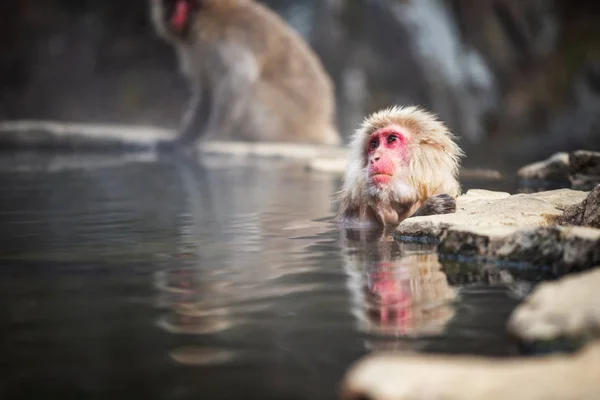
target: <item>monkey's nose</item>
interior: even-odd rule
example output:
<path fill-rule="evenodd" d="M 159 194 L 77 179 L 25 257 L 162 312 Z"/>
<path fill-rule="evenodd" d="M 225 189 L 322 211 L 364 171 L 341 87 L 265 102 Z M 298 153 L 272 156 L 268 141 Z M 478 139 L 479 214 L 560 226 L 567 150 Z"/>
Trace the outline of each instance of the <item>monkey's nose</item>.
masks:
<path fill-rule="evenodd" d="M 373 163 L 380 160 L 380 156 L 376 155 L 371 158 L 371 163 Z"/>

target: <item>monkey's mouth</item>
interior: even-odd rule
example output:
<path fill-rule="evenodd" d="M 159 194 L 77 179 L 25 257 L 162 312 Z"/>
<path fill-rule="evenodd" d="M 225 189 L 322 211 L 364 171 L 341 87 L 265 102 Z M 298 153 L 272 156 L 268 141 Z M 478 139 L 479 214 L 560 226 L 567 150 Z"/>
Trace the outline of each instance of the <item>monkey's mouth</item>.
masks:
<path fill-rule="evenodd" d="M 378 185 L 382 185 L 390 183 L 393 177 L 392 175 L 383 173 L 376 173 L 378 174 L 373 174 L 371 177 L 371 181 L 376 184 Z"/>

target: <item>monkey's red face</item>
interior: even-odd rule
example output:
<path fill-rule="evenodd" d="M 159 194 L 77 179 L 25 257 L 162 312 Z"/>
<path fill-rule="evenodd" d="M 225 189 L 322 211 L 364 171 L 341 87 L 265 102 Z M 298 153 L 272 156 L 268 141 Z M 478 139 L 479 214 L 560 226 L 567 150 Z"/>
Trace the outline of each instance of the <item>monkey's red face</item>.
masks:
<path fill-rule="evenodd" d="M 375 187 L 382 187 L 390 184 L 401 168 L 407 163 L 408 157 L 408 144 L 409 138 L 405 129 L 392 125 L 378 130 L 369 136 L 367 143 L 367 168 L 369 180 Z"/>
<path fill-rule="evenodd" d="M 168 2 L 170 5 L 172 11 L 171 12 L 169 21 L 172 27 L 176 32 L 181 33 L 186 30 L 189 25 L 192 12 L 197 6 L 197 0 L 169 0 Z"/>

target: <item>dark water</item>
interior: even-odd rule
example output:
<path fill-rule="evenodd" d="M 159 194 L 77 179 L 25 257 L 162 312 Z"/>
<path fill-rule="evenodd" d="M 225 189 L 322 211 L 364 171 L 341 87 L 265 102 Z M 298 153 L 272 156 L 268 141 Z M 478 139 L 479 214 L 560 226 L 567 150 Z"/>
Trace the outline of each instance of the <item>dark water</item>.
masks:
<path fill-rule="evenodd" d="M 0 384 L 1 399 L 335 399 L 339 380 L 350 364 L 371 350 L 392 348 L 410 351 L 510 355 L 518 351 L 503 329 L 506 319 L 518 300 L 518 293 L 528 287 L 517 275 L 484 266 L 441 263 L 429 244 L 369 242 L 317 220 L 335 213 L 330 198 L 339 185 L 338 177 L 306 172 L 300 167 L 271 161 L 241 162 L 234 166 L 214 157 L 198 163 L 107 156 L 59 157 L 2 154 L 0 164 L 0 321 L 2 378 Z"/>

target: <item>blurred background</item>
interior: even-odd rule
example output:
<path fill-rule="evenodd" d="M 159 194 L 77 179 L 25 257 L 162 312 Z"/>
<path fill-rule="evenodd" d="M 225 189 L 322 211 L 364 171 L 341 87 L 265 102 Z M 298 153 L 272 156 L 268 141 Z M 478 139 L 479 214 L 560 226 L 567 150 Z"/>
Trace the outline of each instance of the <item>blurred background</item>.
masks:
<path fill-rule="evenodd" d="M 554 152 L 585 148 L 600 149 L 600 3 L 596 1 L 572 0 L 263 0 L 306 38 L 318 54 L 335 83 L 338 103 L 338 123 L 344 136 L 348 136 L 367 113 L 392 104 L 416 103 L 432 109 L 458 133 L 468 152 L 468 163 L 485 164 L 538 159 Z M 147 0 L 3 0 L 0 15 L 0 119 L 29 118 L 84 122 L 145 124 L 173 128 L 177 126 L 188 94 L 184 79 L 179 75 L 173 50 L 154 35 L 148 16 Z"/>

